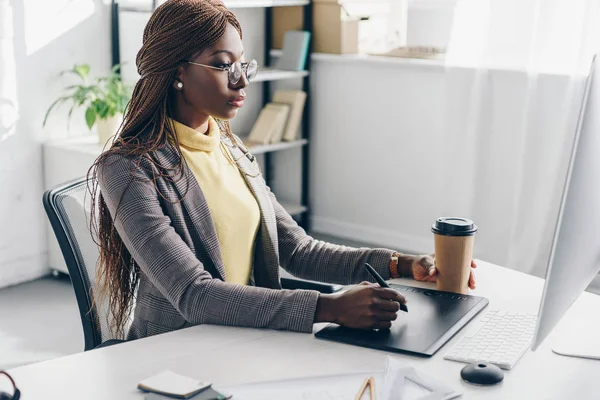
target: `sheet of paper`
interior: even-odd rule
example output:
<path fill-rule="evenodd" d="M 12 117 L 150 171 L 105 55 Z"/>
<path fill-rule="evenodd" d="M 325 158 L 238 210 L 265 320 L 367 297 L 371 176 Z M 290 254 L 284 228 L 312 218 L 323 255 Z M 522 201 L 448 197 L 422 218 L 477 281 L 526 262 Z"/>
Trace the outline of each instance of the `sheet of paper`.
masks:
<path fill-rule="evenodd" d="M 388 357 L 384 381 L 384 387 L 382 391 L 382 400 L 450 400 L 462 395 L 451 387 L 444 383 L 439 379 L 435 379 L 412 367 L 407 366 L 396 358 Z"/>
<path fill-rule="evenodd" d="M 354 400 L 365 379 L 370 376 L 374 376 L 376 397 L 380 399 L 384 376 L 383 370 L 375 373 L 371 372 L 344 375 L 313 377 L 282 381 L 274 381 L 227 387 L 223 387 L 222 390 L 233 395 L 232 400 L 279 400 L 283 399 L 290 400 Z M 364 393 L 363 399 L 369 399 L 369 388 Z"/>
<path fill-rule="evenodd" d="M 345 375 L 310 377 L 298 379 L 262 382 L 222 388 L 224 392 L 232 394 L 234 400 L 354 400 L 366 378 L 374 376 L 376 400 L 449 400 L 460 396 L 460 393 L 455 391 L 440 380 L 432 378 L 392 357 L 388 357 L 387 366 L 384 371 L 353 373 Z M 361 400 L 369 399 L 369 392 L 367 388 Z"/>

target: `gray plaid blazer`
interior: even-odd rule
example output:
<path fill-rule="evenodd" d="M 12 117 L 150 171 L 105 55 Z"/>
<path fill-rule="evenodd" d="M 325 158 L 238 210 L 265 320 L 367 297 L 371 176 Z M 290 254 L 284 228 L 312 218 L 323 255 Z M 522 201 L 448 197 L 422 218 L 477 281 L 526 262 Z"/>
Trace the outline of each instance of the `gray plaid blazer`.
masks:
<path fill-rule="evenodd" d="M 144 158 L 136 160 L 124 155 L 113 155 L 104 161 L 97 172 L 101 192 L 115 223 L 116 230 L 141 269 L 141 275 L 132 322 L 127 339 L 135 339 L 199 324 L 214 324 L 311 332 L 319 293 L 307 290 L 285 290 L 281 288 L 279 265 L 298 278 L 335 283 L 349 284 L 372 279 L 365 271 L 363 263 L 368 262 L 385 278 L 389 278 L 389 262 L 393 250 L 344 247 L 316 240 L 306 234 L 280 205 L 260 174 L 259 166 L 224 136 L 223 140 L 237 163 L 258 203 L 261 213 L 260 225 L 256 240 L 251 285 L 227 284 L 218 238 L 205 197 L 190 169 L 184 168 L 185 180 L 162 177 L 155 164 Z M 174 168 L 180 158 L 174 148 L 170 145 L 149 155 L 164 167 Z"/>

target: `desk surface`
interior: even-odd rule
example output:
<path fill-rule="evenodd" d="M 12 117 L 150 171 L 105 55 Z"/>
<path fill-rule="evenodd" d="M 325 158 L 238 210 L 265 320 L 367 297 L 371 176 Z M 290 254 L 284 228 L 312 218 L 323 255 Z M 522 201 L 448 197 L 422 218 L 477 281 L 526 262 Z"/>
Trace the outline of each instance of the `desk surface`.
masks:
<path fill-rule="evenodd" d="M 165 369 L 212 382 L 217 387 L 254 381 L 331 374 L 384 368 L 386 356 L 390 355 L 431 374 L 463 391 L 465 399 L 582 399 L 599 398 L 600 361 L 563 357 L 551 352 L 552 336 L 570 324 L 569 320 L 581 320 L 582 315 L 596 315 L 600 305 L 600 296 L 584 293 L 577 301 L 550 338 L 535 352 L 528 351 L 511 371 L 506 371 L 504 383 L 493 387 L 476 387 L 462 382 L 459 377 L 460 370 L 465 364 L 444 360 L 443 355 L 469 328 L 468 326 L 460 332 L 432 358 L 421 358 L 394 354 L 315 339 L 313 335 L 287 332 L 204 325 L 61 358 L 10 370 L 23 394 L 22 399 L 102 400 L 143 399 L 144 395 L 135 388 L 139 381 Z M 478 260 L 477 279 L 479 288 L 472 293 L 490 298 L 489 308 L 537 313 L 544 280 L 483 262 Z M 398 283 L 428 286 L 411 280 L 397 280 Z M 3 380 L 0 389 L 9 389 Z M 315 331 L 324 325 L 315 325 Z"/>

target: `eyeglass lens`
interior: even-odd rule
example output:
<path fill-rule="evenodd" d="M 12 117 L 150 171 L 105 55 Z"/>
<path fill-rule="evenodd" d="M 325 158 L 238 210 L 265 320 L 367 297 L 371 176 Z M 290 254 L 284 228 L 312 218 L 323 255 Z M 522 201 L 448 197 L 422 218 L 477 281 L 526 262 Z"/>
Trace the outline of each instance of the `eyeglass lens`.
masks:
<path fill-rule="evenodd" d="M 243 66 L 240 62 L 233 63 L 229 71 L 229 79 L 232 84 L 237 84 L 245 72 L 248 81 L 253 80 L 257 73 L 257 64 L 255 60 L 253 60 Z"/>

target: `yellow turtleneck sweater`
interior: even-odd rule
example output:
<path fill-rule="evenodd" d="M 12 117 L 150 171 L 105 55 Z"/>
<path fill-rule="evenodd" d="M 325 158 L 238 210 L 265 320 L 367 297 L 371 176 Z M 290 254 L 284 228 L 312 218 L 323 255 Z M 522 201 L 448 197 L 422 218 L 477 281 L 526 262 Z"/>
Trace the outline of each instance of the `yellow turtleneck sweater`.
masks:
<path fill-rule="evenodd" d="M 253 259 L 254 244 L 259 225 L 260 211 L 256 200 L 247 185 L 245 180 L 225 146 L 221 142 L 221 132 L 216 122 L 211 117 L 207 134 L 203 134 L 174 120 L 175 131 L 184 157 L 200 186 L 208 204 L 211 213 L 218 237 L 226 273 L 225 281 L 233 283 L 248 285 Z"/>

